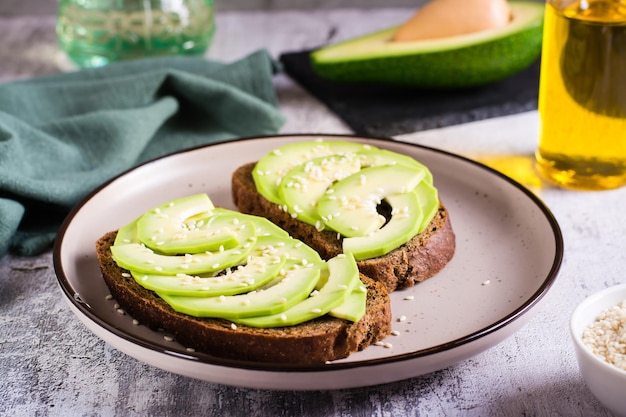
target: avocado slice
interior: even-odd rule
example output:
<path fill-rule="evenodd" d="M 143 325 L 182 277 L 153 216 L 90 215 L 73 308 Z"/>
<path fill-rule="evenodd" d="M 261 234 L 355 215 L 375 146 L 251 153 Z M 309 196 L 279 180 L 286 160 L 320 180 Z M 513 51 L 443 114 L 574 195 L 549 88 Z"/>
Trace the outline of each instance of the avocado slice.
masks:
<path fill-rule="evenodd" d="M 240 320 L 239 322 L 253 327 L 271 327 L 292 326 L 321 316 L 345 302 L 356 286 L 360 284 L 359 273 L 354 257 L 350 254 L 336 256 L 328 260 L 329 275 L 327 281 L 317 292 L 290 308 L 280 313 Z M 353 315 L 359 315 L 356 310 Z M 351 314 L 350 308 L 347 315 Z"/>
<path fill-rule="evenodd" d="M 422 181 L 414 190 L 418 198 L 419 203 L 423 216 L 421 224 L 418 231 L 419 234 L 427 227 L 435 216 L 439 209 L 439 205 L 438 191 L 432 184 Z"/>
<path fill-rule="evenodd" d="M 359 171 L 361 167 L 360 160 L 355 153 L 324 156 L 308 161 L 293 168 L 284 176 L 278 189 L 280 198 L 285 204 L 288 212 L 299 220 L 315 226 L 321 224 L 321 218 L 317 212 L 317 202 L 333 183 Z"/>
<path fill-rule="evenodd" d="M 284 270 L 274 285 L 261 291 L 229 296 L 211 297 L 194 297 L 174 296 L 166 294 L 156 293 L 176 311 L 198 317 L 209 317 L 229 319 L 237 319 L 241 318 L 267 315 L 279 313 L 295 305 L 307 297 L 315 287 L 320 275 L 320 270 L 316 268 L 297 267 Z"/>
<path fill-rule="evenodd" d="M 433 176 L 429 169 L 423 164 L 411 157 L 384 149 L 371 149 L 373 150 L 360 151 L 357 155 L 359 156 L 362 167 L 386 165 L 402 165 L 424 170 L 426 175 L 423 181 L 433 185 Z"/>
<path fill-rule="evenodd" d="M 300 241 L 296 239 L 269 235 L 267 236 L 259 236 L 257 240 L 249 254 L 251 256 L 279 256 L 284 257 L 289 261 L 302 266 L 315 267 L 322 269 L 326 267 L 324 262 L 317 251 Z"/>
<path fill-rule="evenodd" d="M 174 275 L 179 273 L 198 274 L 216 272 L 236 265 L 246 258 L 252 247 L 252 243 L 257 240 L 253 223 L 243 223 L 236 228 L 237 238 L 243 245 L 232 248 L 211 252 L 207 251 L 198 253 L 179 255 L 166 255 L 155 252 L 145 246 L 138 238 L 136 232 L 136 220 L 120 230 L 124 237 L 119 244 L 115 243 L 111 248 L 112 255 L 117 264 L 123 268 L 143 274 Z"/>
<path fill-rule="evenodd" d="M 318 200 L 318 212 L 328 227 L 347 237 L 365 236 L 376 231 L 385 224 L 386 218 L 378 213 L 377 208 L 383 199 L 391 195 L 410 192 L 422 181 L 426 174 L 423 169 L 398 165 L 384 165 L 365 168 L 333 185 L 323 197 Z"/>
<path fill-rule="evenodd" d="M 416 192 L 407 192 L 409 193 L 398 194 L 387 196 L 386 199 L 393 209 L 391 219 L 382 227 L 369 235 L 355 237 L 345 238 L 342 243 L 344 253 L 352 253 L 357 261 L 381 256 L 409 241 L 412 237 L 416 235 L 421 227 L 423 215 L 421 209 L 419 199 Z"/>
<path fill-rule="evenodd" d="M 206 194 L 198 194 L 176 199 L 160 205 L 148 211 L 138 219 L 136 227 L 139 240 L 147 247 L 165 254 L 175 254 L 216 250 L 221 246 L 225 248 L 230 248 L 239 245 L 236 234 L 227 227 L 221 227 L 213 221 L 212 211 L 214 207 L 212 202 Z M 200 216 L 209 216 L 210 221 L 205 221 Z"/>
<path fill-rule="evenodd" d="M 282 205 L 283 203 L 278 193 L 278 188 L 284 176 L 293 168 L 312 159 L 329 155 L 341 153 L 356 152 L 360 150 L 372 148 L 367 145 L 353 142 L 343 141 L 329 141 L 318 140 L 314 141 L 300 142 L 287 144 L 275 149 L 262 157 L 256 164 L 252 172 L 252 176 L 258 192 L 271 202 Z"/>
<path fill-rule="evenodd" d="M 397 27 L 391 28 L 318 49 L 311 54 L 311 61 L 315 72 L 323 78 L 343 82 L 366 82 L 383 83 L 433 89 L 443 89 L 462 88 L 483 85 L 510 77 L 531 65 L 540 56 L 543 30 L 544 3 L 510 1 L 512 20 L 506 27 L 440 39 L 406 42 L 392 42 L 392 37 Z"/>
<path fill-rule="evenodd" d="M 198 297 L 211 297 L 223 295 L 234 295 L 252 291 L 272 281 L 284 266 L 286 261 L 284 257 L 278 256 L 274 257 L 248 257 L 246 263 L 238 266 L 232 270 L 228 270 L 224 275 L 194 276 L 183 273 L 173 275 L 142 274 L 134 271 L 130 271 L 134 279 L 142 286 L 161 294 Z"/>
<path fill-rule="evenodd" d="M 236 220 L 233 220 L 239 223 L 248 222 L 253 224 L 255 229 L 255 233 L 257 237 L 270 236 L 289 238 L 289 233 L 266 218 L 238 212 L 234 212 L 231 210 L 217 207 L 213 211 L 214 215 L 234 215 Z"/>
<path fill-rule="evenodd" d="M 366 310 L 367 289 L 364 285 L 359 284 L 351 292 L 343 303 L 329 311 L 328 315 L 338 318 L 354 322 L 358 322 L 365 314 Z"/>

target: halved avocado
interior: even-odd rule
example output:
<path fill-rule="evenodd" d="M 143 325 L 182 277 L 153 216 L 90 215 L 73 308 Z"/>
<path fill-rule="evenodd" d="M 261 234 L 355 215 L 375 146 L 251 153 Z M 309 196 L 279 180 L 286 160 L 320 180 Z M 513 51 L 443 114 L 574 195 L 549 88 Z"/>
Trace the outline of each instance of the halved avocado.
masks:
<path fill-rule="evenodd" d="M 310 54 L 314 70 L 321 77 L 340 82 L 366 82 L 383 83 L 433 89 L 463 88 L 487 84 L 507 78 L 530 66 L 540 56 L 545 4 L 532 2 L 509 2 L 513 20 L 503 28 L 439 39 L 405 42 L 392 42 L 395 27 L 319 49 Z"/>

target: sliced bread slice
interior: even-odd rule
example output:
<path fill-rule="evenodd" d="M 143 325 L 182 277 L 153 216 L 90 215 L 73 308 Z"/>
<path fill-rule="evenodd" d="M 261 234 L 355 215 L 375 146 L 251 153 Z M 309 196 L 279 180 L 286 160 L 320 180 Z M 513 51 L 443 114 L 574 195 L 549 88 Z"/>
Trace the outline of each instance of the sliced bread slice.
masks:
<path fill-rule="evenodd" d="M 96 243 L 97 254 L 103 277 L 112 295 L 125 312 L 142 324 L 154 329 L 164 329 L 171 334 L 184 346 L 222 358 L 235 359 L 244 361 L 298 364 L 303 365 L 319 364 L 346 357 L 389 335 L 391 331 L 391 311 L 389 295 L 382 285 L 362 275 L 361 279 L 367 288 L 366 314 L 356 323 L 326 315 L 295 326 L 275 328 L 255 328 L 242 325 L 235 325 L 227 320 L 195 317 L 175 311 L 153 292 L 142 287 L 125 270 L 118 266 L 112 257 L 110 249 L 118 232 L 113 231 L 103 236 Z"/>
<path fill-rule="evenodd" d="M 445 205 L 441 204 L 438 211 L 426 229 L 406 243 L 383 256 L 357 262 L 360 272 L 372 279 L 383 284 L 388 291 L 410 287 L 438 273 L 453 257 L 455 250 L 455 237 Z M 328 230 L 318 231 L 314 226 L 300 221 L 288 214 L 278 205 L 269 201 L 257 191 L 252 175 L 255 163 L 251 162 L 240 167 L 233 173 L 231 187 L 234 204 L 241 212 L 265 217 L 290 233 L 291 236 L 302 241 L 317 251 L 323 259 L 329 259 L 342 252 L 342 239 L 337 233 Z"/>

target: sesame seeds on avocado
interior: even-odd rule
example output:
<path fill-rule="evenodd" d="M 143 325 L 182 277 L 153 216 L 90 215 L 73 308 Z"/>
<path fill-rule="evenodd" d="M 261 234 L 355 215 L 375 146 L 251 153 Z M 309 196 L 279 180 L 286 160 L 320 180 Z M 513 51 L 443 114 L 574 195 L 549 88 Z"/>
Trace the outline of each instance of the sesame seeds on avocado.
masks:
<path fill-rule="evenodd" d="M 147 211 L 140 217 L 119 229 L 110 251 L 114 261 L 141 286 L 152 291 L 177 312 L 197 317 L 221 318 L 239 323 L 245 317 L 248 327 L 281 327 L 295 325 L 329 313 L 332 309 L 341 307 L 338 312 L 344 319 L 357 321 L 364 315 L 365 301 L 355 289 L 362 287 L 354 257 L 342 256 L 324 262 L 317 252 L 266 219 L 215 207 L 205 193 L 172 200 Z M 349 299 L 348 305 L 341 305 Z"/>
<path fill-rule="evenodd" d="M 544 7 L 543 3 L 510 1 L 511 21 L 503 27 L 455 36 L 435 39 L 400 42 L 392 40 L 397 28 L 395 27 L 318 49 L 311 54 L 312 65 L 317 74 L 324 78 L 342 82 L 372 82 L 435 89 L 463 88 L 487 84 L 507 78 L 525 69 L 539 57 L 541 48 Z"/>
<path fill-rule="evenodd" d="M 427 167 L 410 157 L 386 150 L 354 142 L 317 140 L 306 142 L 289 143 L 269 152 L 257 162 L 252 174 L 257 192 L 295 219 L 314 227 L 318 231 L 332 231 L 337 233 L 337 239 L 342 241 L 343 252 L 352 254 L 357 261 L 379 257 L 384 255 L 408 242 L 426 227 L 434 217 L 439 207 L 438 193 L 433 184 L 432 174 Z"/>

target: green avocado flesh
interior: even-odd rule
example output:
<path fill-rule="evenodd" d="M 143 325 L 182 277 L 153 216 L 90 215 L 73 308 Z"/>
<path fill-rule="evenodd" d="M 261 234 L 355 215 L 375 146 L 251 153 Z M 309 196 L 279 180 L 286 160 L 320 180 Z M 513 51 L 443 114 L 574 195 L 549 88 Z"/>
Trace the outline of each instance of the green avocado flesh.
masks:
<path fill-rule="evenodd" d="M 391 195 L 409 193 L 425 178 L 424 170 L 397 165 L 385 165 L 365 168 L 330 187 L 328 191 L 318 202 L 318 212 L 328 226 L 346 237 L 362 236 L 366 238 L 372 233 L 378 230 L 386 223 L 387 219 L 377 211 L 377 207 L 384 198 Z M 416 234 L 415 230 L 410 237 Z M 415 207 L 419 210 L 419 204 Z"/>
<path fill-rule="evenodd" d="M 285 174 L 278 188 L 278 193 L 281 201 L 285 203 L 288 210 L 292 215 L 296 215 L 299 220 L 313 225 L 322 220 L 317 209 L 317 202 L 335 182 L 339 181 L 354 173 L 359 172 L 361 167 L 360 161 L 356 154 L 351 154 L 352 157 L 345 155 L 334 155 L 319 157 L 296 166 Z"/>
<path fill-rule="evenodd" d="M 509 24 L 503 28 L 438 39 L 407 42 L 391 42 L 395 27 L 318 49 L 311 54 L 312 66 L 317 74 L 328 79 L 343 82 L 364 82 L 383 83 L 433 89 L 446 89 L 478 86 L 498 81 L 509 77 L 528 67 L 539 57 L 541 49 L 544 11 L 545 5 L 541 3 L 509 1 L 513 18 Z"/>
<path fill-rule="evenodd" d="M 353 253 L 356 260 L 360 260 L 373 258 L 384 255 L 407 241 L 406 236 L 415 236 L 421 227 L 423 215 L 417 193 L 413 192 L 387 196 L 388 203 L 393 207 L 392 216 L 389 222 L 369 235 L 345 238 L 342 243 L 344 252 Z"/>
<path fill-rule="evenodd" d="M 320 275 L 319 269 L 299 267 L 287 271 L 276 278 L 276 283 L 262 291 L 221 297 L 187 297 L 158 294 L 176 311 L 199 317 L 215 317 L 233 320 L 238 318 L 276 314 L 292 307 L 309 296 L 315 287 Z"/>
<path fill-rule="evenodd" d="M 202 216 L 210 216 L 214 206 L 206 194 L 198 194 L 178 199 L 174 202 L 169 202 L 153 209 L 144 214 L 137 222 L 137 236 L 148 247 L 166 254 L 175 254 L 184 253 L 194 249 L 210 251 L 217 249 L 221 246 L 228 248 L 238 245 L 239 243 L 235 234 L 227 228 L 217 228 L 209 224 L 209 221 L 202 220 Z M 164 239 L 163 236 L 172 236 L 174 239 Z M 196 216 L 199 220 L 195 220 Z"/>
<path fill-rule="evenodd" d="M 345 253 L 350 253 L 358 260 L 373 258 L 386 254 L 407 242 L 427 227 L 439 209 L 438 191 L 433 185 L 433 177 L 428 168 L 411 157 L 369 145 L 342 141 L 318 141 L 292 143 L 273 150 L 260 159 L 253 170 L 253 177 L 258 192 L 298 220 L 314 226 L 318 230 L 336 231 L 343 239 L 343 249 Z"/>
<path fill-rule="evenodd" d="M 365 145 L 351 142 L 341 141 L 332 142 L 318 141 L 313 142 L 297 143 L 288 144 L 274 150 L 258 161 L 252 174 L 258 190 L 269 201 L 277 204 L 283 202 L 279 196 L 278 186 L 282 178 L 293 168 L 303 163 L 319 157 L 330 156 L 338 153 L 355 152 L 370 149 Z"/>
<path fill-rule="evenodd" d="M 180 273 L 195 274 L 216 272 L 236 265 L 246 258 L 251 249 L 251 245 L 256 239 L 253 225 L 249 223 L 242 223 L 235 230 L 239 233 L 238 237 L 241 242 L 248 242 L 234 248 L 219 250 L 213 252 L 201 250 L 178 255 L 169 255 L 156 252 L 146 247 L 137 237 L 126 244 L 112 246 L 111 250 L 114 260 L 123 268 L 143 274 L 156 274 L 175 275 Z M 136 229 L 136 223 L 131 223 Z"/>
<path fill-rule="evenodd" d="M 256 327 L 280 327 L 298 324 L 331 312 L 335 308 L 340 309 L 337 317 L 358 322 L 365 312 L 365 298 L 361 304 L 355 302 L 354 294 L 361 285 L 354 257 L 342 255 L 325 263 L 318 253 L 266 219 L 215 207 L 204 193 L 173 200 L 148 211 L 137 219 L 119 229 L 111 252 L 117 264 L 128 271 L 139 285 L 153 291 L 175 310 L 188 315 L 226 319 Z M 331 291 L 332 286 L 345 287 L 345 291 Z M 172 248 L 184 248 L 183 253 Z M 154 246 L 149 248 L 145 240 Z M 166 252 L 159 250 L 165 246 Z M 202 232 L 194 233 L 199 228 Z"/>
<path fill-rule="evenodd" d="M 288 309 L 276 314 L 263 316 L 240 320 L 244 324 L 257 327 L 274 327 L 298 324 L 321 316 L 342 305 L 348 298 L 356 287 L 362 285 L 359 276 L 359 272 L 355 262 L 351 255 L 340 255 L 328 261 L 329 276 L 324 285 L 305 300 Z M 358 308 L 348 310 L 360 312 Z"/>

